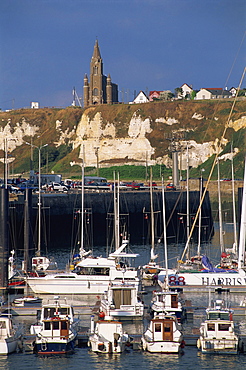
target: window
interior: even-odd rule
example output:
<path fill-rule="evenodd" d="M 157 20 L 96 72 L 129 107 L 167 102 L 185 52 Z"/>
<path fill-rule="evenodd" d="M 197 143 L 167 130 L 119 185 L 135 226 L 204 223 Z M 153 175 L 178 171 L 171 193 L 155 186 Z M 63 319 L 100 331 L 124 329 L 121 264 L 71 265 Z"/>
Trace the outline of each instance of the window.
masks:
<path fill-rule="evenodd" d="M 221 331 L 229 331 L 229 329 L 231 326 L 231 324 L 219 324 L 218 326 L 218 330 Z"/>
<path fill-rule="evenodd" d="M 161 323 L 155 323 L 155 332 L 161 332 Z"/>
<path fill-rule="evenodd" d="M 59 321 L 53 321 L 53 330 L 59 330 Z"/>
<path fill-rule="evenodd" d="M 93 90 L 93 96 L 98 96 L 98 90 L 99 89 L 95 88 Z"/>
<path fill-rule="evenodd" d="M 208 324 L 208 329 L 206 330 L 211 331 L 215 331 L 215 324 L 209 323 Z"/>
<path fill-rule="evenodd" d="M 44 322 L 44 329 L 46 330 L 50 330 L 51 327 L 50 322 Z"/>

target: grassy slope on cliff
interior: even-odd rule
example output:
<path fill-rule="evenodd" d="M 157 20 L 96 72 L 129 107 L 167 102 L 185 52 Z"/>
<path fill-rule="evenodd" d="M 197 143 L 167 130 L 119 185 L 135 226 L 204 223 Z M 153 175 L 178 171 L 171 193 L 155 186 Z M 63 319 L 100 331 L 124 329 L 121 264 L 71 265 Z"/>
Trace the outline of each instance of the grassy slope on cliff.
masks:
<path fill-rule="evenodd" d="M 102 114 L 103 126 L 110 122 L 116 126 L 116 137 L 127 137 L 129 122 L 135 112 L 143 119 L 149 118 L 152 130 L 147 136 L 151 144 L 155 149 L 155 157 L 163 156 L 167 151 L 173 131 L 178 130 L 183 133 L 184 138 L 188 140 L 194 140 L 199 143 L 215 140 L 220 138 L 227 122 L 233 101 L 227 100 L 217 100 L 207 101 L 198 101 L 153 102 L 145 104 L 131 105 L 124 104 L 95 106 L 87 115 L 92 119 L 98 111 Z M 9 133 L 13 135 L 18 132 L 17 128 L 25 122 L 38 127 L 38 131 L 32 139 L 33 144 L 37 146 L 49 144 L 42 153 L 42 167 L 47 168 L 47 155 L 48 157 L 48 170 L 53 170 L 60 173 L 71 172 L 70 162 L 78 160 L 79 149 L 71 150 L 71 142 L 75 137 L 76 129 L 84 110 L 76 107 L 69 107 L 65 109 L 24 109 L 7 112 L 0 112 L 0 122 L 1 132 L 9 122 Z M 242 177 L 243 169 L 242 165 L 245 152 L 245 127 L 236 132 L 231 129 L 227 130 L 226 137 L 234 146 L 239 148 L 240 152 L 235 159 L 236 177 Z M 15 158 L 14 165 L 14 173 L 30 170 L 30 147 L 25 144 L 16 148 L 11 154 Z M 232 122 L 246 115 L 246 100 L 236 102 L 232 117 Z M 230 164 L 226 161 L 222 165 L 221 173 L 223 177 L 228 177 Z M 192 170 L 191 175 L 199 176 L 200 168 Z M 22 142 L 32 140 L 27 132 Z M 34 150 L 34 161 L 37 167 L 37 151 Z M 74 165 L 73 172 L 80 172 L 79 167 Z M 229 143 L 223 152 L 231 151 Z M 0 172 L 3 173 L 3 164 L 0 164 Z M 63 136 L 61 141 L 61 132 L 67 132 Z M 0 156 L 4 157 L 3 150 Z M 199 119 L 195 118 L 199 114 Z M 58 126 L 61 121 L 61 127 Z"/>

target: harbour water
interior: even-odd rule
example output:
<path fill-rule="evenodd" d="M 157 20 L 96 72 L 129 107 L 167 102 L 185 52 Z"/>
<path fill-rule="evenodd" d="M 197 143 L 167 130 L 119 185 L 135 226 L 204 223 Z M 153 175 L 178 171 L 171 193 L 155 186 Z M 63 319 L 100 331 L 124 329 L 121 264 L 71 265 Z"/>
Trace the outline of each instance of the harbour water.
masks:
<path fill-rule="evenodd" d="M 100 355 L 90 352 L 88 348 L 76 348 L 75 353 L 64 357 L 58 356 L 42 357 L 34 355 L 30 350 L 22 353 L 15 353 L 5 357 L 0 355 L 0 370 L 13 370 L 40 369 L 55 370 L 84 369 L 91 370 L 98 369 L 102 370 L 123 369 L 151 369 L 155 370 L 159 369 L 172 370 L 184 369 L 191 370 L 203 369 L 215 370 L 227 369 L 241 370 L 246 368 L 246 354 L 241 353 L 237 355 L 205 355 L 200 353 L 195 346 L 186 346 L 182 355 L 151 354 L 143 351 L 130 349 L 125 353 L 118 355 Z M 184 334 L 194 332 L 198 332 L 199 326 L 205 315 L 205 309 L 208 305 L 209 299 L 206 293 L 198 294 L 190 293 L 186 293 L 182 298 L 187 301 L 191 301 L 194 308 L 193 315 L 193 319 L 189 319 L 184 325 Z M 215 234 L 210 245 L 202 246 L 202 252 L 208 254 L 214 263 L 218 262 L 220 254 L 219 247 L 218 225 L 215 223 Z M 148 262 L 150 253 L 150 247 L 143 245 L 132 245 L 132 251 L 140 255 L 136 261 L 136 266 L 140 266 Z M 59 268 L 64 269 L 69 259 L 69 252 L 66 247 L 60 246 L 62 248 L 50 251 L 50 255 L 53 256 L 58 263 Z M 148 322 L 148 315 L 143 322 L 135 323 L 124 323 L 124 330 L 131 335 L 141 335 Z M 177 260 L 181 254 L 183 246 L 179 246 L 169 245 L 168 252 L 169 266 L 174 267 Z M 89 307 L 93 306 L 98 298 L 94 297 L 75 297 L 71 295 L 69 298 L 75 304 L 80 303 Z M 235 315 L 234 318 L 237 331 L 242 335 L 246 335 L 246 316 L 241 316 Z M 232 292 L 229 298 L 232 307 L 239 306 L 240 302 L 244 297 L 244 293 L 238 294 Z M 233 240 L 233 230 L 231 225 L 225 225 L 226 237 L 226 247 L 231 247 Z M 85 310 L 85 313 L 80 316 L 81 320 L 81 324 L 84 329 L 89 327 L 91 314 L 90 310 Z M 23 321 L 27 333 L 31 323 L 35 321 L 35 316 L 31 317 L 18 319 Z M 98 247 L 93 250 L 96 255 L 106 255 L 106 248 Z M 161 244 L 158 253 L 159 262 L 163 264 L 163 247 Z M 142 296 L 147 307 L 151 298 L 151 292 Z M 214 298 L 223 298 L 223 295 L 218 295 Z"/>

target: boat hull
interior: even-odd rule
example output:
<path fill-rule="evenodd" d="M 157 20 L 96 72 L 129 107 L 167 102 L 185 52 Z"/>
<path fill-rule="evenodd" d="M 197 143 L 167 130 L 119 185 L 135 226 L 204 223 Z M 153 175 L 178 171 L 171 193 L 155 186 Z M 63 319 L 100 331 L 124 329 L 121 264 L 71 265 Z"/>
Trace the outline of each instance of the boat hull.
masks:
<path fill-rule="evenodd" d="M 36 341 L 33 352 L 39 355 L 57 355 L 73 353 L 74 352 L 75 344 L 75 339 L 72 340 L 67 342 L 61 341 L 63 342 L 57 341 Z"/>
<path fill-rule="evenodd" d="M 194 287 L 204 287 L 202 288 L 210 287 L 221 288 L 221 287 L 230 289 L 231 288 L 246 288 L 246 275 L 245 271 L 241 270 L 242 271 L 230 272 L 197 272 L 181 272 L 174 274 L 170 274 L 168 278 L 169 282 L 169 287 L 171 288 L 175 286 L 185 290 L 185 288 Z M 165 278 L 165 274 L 159 274 L 158 278 L 162 284 Z"/>
<path fill-rule="evenodd" d="M 142 345 L 143 349 L 149 352 L 154 353 L 163 353 L 176 354 L 180 353 L 182 349 L 181 347 L 181 343 L 179 342 L 161 341 L 157 341 L 153 342 L 142 339 Z"/>
<path fill-rule="evenodd" d="M 114 281 L 112 277 L 108 276 L 83 276 L 72 275 L 68 277 L 54 277 L 48 276 L 46 277 L 28 278 L 28 284 L 34 293 L 39 294 L 88 294 L 102 294 L 109 289 L 108 288 L 110 282 Z M 137 288 L 139 284 L 139 280 L 133 279 L 129 282 L 136 284 Z"/>
<path fill-rule="evenodd" d="M 230 354 L 234 355 L 238 353 L 238 341 L 234 340 L 227 340 L 223 339 L 217 340 L 213 340 L 201 339 L 200 337 L 200 343 L 201 351 L 202 353 L 213 354 Z"/>
<path fill-rule="evenodd" d="M 119 346 L 119 344 L 115 347 L 112 342 L 104 342 L 96 340 L 92 338 L 89 341 L 89 346 L 91 347 L 91 351 L 93 352 L 100 353 L 109 354 L 113 354 L 122 353 L 125 349 L 125 343 L 121 343 Z"/>
<path fill-rule="evenodd" d="M 6 355 L 17 351 L 19 339 L 13 338 L 7 338 L 5 339 L 1 339 L 0 342 L 0 355 Z"/>

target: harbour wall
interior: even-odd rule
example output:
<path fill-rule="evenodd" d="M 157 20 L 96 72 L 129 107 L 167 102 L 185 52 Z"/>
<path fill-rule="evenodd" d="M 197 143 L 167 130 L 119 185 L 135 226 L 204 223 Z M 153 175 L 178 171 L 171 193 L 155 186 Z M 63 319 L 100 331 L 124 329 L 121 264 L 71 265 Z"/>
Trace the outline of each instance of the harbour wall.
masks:
<path fill-rule="evenodd" d="M 42 248 L 46 247 L 46 249 L 69 248 L 80 240 L 81 212 L 82 197 L 80 192 L 70 192 L 66 193 L 43 193 L 41 197 L 42 209 Z M 100 246 L 109 245 L 112 239 L 113 231 L 114 192 L 86 192 L 84 198 L 84 207 L 87 211 L 84 215 L 84 238 L 88 238 L 88 244 Z M 151 232 L 150 221 L 150 193 L 145 191 L 128 191 L 120 193 L 120 215 L 122 233 L 126 230 L 132 244 L 150 243 Z M 187 196 L 186 191 L 170 191 L 165 193 L 165 202 L 168 243 L 185 243 L 187 230 L 187 213 L 186 204 Z M 18 237 L 15 242 L 20 250 L 23 249 L 23 237 L 24 195 L 19 195 L 15 201 L 10 202 L 10 227 L 17 232 Z M 213 221 L 209 195 L 207 191 L 202 207 L 202 221 L 201 236 L 203 241 L 207 241 L 213 236 Z M 155 237 L 160 238 L 163 232 L 162 209 L 162 191 L 153 191 L 153 204 L 155 223 Z M 198 191 L 190 191 L 189 196 L 190 226 L 192 224 L 199 205 L 200 195 Z M 38 194 L 32 194 L 32 223 L 34 246 L 36 242 Z M 192 239 L 197 240 L 197 226 Z"/>

